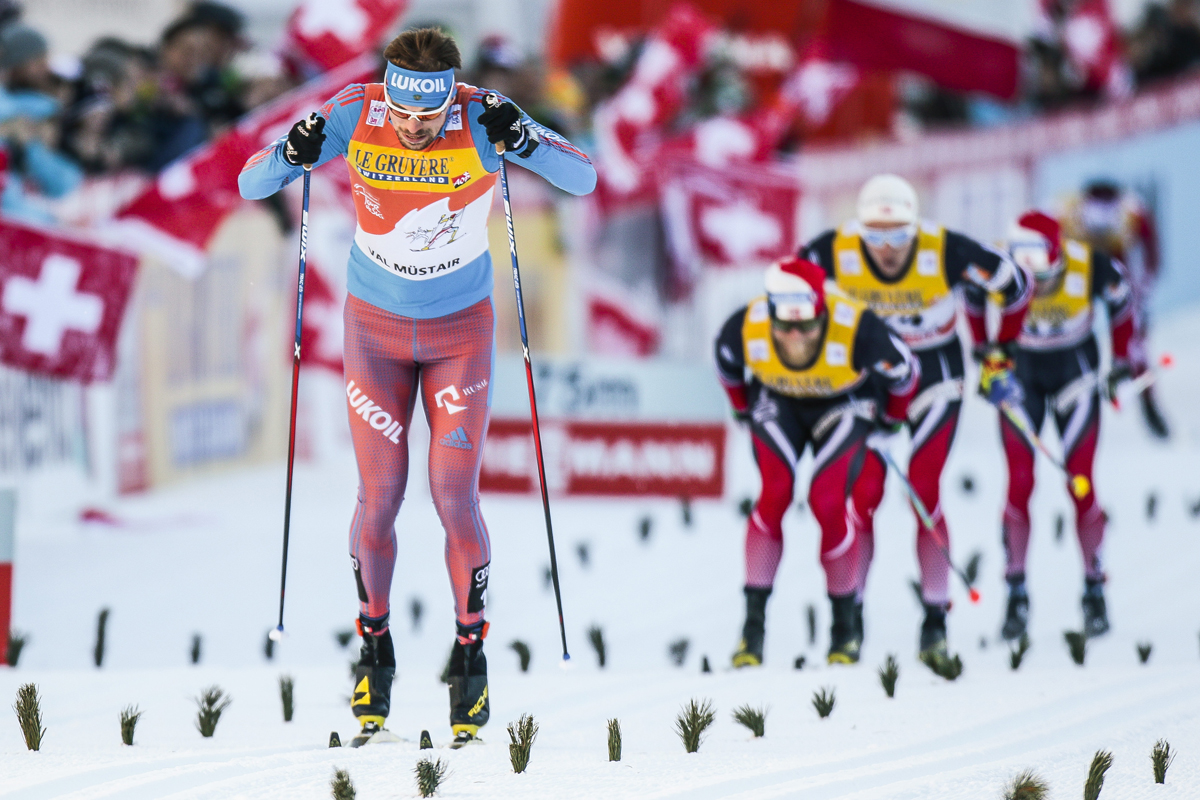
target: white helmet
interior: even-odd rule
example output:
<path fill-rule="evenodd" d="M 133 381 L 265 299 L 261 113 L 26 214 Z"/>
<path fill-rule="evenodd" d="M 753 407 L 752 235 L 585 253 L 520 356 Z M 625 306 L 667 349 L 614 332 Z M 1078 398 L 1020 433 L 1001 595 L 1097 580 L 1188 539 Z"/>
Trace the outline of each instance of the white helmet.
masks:
<path fill-rule="evenodd" d="M 871 178 L 865 183 L 860 191 L 857 202 L 857 216 L 860 223 L 867 225 L 882 223 L 898 223 L 909 225 L 917 223 L 919 208 L 917 194 L 909 182 L 895 174 L 881 174 Z"/>

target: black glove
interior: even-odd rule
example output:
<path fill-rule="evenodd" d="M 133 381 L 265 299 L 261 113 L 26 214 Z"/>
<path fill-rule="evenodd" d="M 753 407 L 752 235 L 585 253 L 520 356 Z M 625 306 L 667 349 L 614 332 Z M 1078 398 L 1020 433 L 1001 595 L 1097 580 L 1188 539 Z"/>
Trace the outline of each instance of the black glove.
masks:
<path fill-rule="evenodd" d="M 538 142 L 536 136 L 523 122 L 520 110 L 513 103 L 506 101 L 502 102 L 494 95 L 489 95 L 486 99 L 487 109 L 479 116 L 479 121 L 486 129 L 489 142 L 493 143 L 504 142 L 506 152 L 515 153 L 520 157 L 527 158 L 537 146 Z"/>
<path fill-rule="evenodd" d="M 323 131 L 326 121 L 324 117 L 314 111 L 305 119 L 295 123 L 288 134 L 284 150 L 285 161 L 296 166 L 315 163 L 319 160 L 323 143 L 326 137 Z"/>
<path fill-rule="evenodd" d="M 1126 361 L 1118 360 L 1113 363 L 1105 381 L 1105 397 L 1111 402 L 1115 401 L 1119 387 L 1123 382 L 1133 379 L 1135 375 L 1132 365 Z"/>

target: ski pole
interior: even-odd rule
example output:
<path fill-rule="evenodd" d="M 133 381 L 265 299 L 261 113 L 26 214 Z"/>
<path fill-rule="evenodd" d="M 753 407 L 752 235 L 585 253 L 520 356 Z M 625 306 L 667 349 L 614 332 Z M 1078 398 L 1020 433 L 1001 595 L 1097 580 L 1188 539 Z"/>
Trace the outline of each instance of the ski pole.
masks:
<path fill-rule="evenodd" d="M 979 591 L 974 587 L 964 571 L 954 564 L 948 548 L 948 543 L 943 542 L 936 529 L 935 524 L 924 504 L 905 474 L 894 459 L 889 450 L 876 446 L 871 448 L 881 455 L 885 461 L 897 474 L 922 524 L 929 532 L 933 538 L 935 544 L 946 559 L 953 572 L 959 577 L 967 589 L 969 597 L 972 603 L 978 603 L 981 598 Z"/>
<path fill-rule="evenodd" d="M 1033 446 L 1038 450 L 1059 470 L 1067 476 L 1071 493 L 1078 499 L 1085 497 L 1091 489 L 1091 482 L 1087 477 L 1081 474 L 1071 474 L 1067 466 L 1050 451 L 1022 414 L 1018 413 L 1008 402 L 1002 402 L 997 406 L 1000 410 L 1027 440 Z"/>
<path fill-rule="evenodd" d="M 549 501 L 540 434 L 540 430 L 521 287 L 513 221 L 507 178 L 504 141 L 496 143 L 496 151 L 499 156 L 499 171 L 512 267 L 518 317 L 527 381 L 537 465 L 549 547 L 551 576 L 556 600 L 564 662 L 570 660 L 567 643 Z M 497 107 L 501 101 L 493 93 L 485 99 L 489 107 Z"/>
<path fill-rule="evenodd" d="M 279 618 L 277 627 L 268 634 L 273 641 L 281 641 L 284 631 L 283 622 L 292 494 L 296 430 L 296 418 L 301 349 L 303 302 L 306 268 L 306 259 L 310 189 L 311 164 L 305 164 L 304 169 L 297 293 L 296 320 L 292 377 L 286 488 L 284 516 Z"/>
<path fill-rule="evenodd" d="M 1131 382 L 1128 387 L 1120 387 L 1123 392 L 1130 396 L 1135 396 L 1151 386 L 1157 381 L 1159 374 L 1158 370 L 1150 369 Z M 1175 364 L 1172 354 L 1162 354 L 1158 360 L 1158 366 L 1165 369 L 1170 368 Z M 1115 392 L 1110 399 L 1115 409 L 1121 411 L 1121 405 Z"/>

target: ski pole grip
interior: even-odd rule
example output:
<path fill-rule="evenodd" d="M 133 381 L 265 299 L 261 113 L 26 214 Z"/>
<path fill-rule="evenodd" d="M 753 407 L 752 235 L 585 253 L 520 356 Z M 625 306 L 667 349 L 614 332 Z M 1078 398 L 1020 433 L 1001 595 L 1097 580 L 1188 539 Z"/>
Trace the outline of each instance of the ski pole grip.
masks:
<path fill-rule="evenodd" d="M 484 102 L 489 108 L 497 108 L 501 103 L 499 98 L 495 93 L 490 93 L 485 97 Z M 497 154 L 503 156 L 505 153 L 505 145 L 503 141 L 495 143 L 495 147 Z"/>

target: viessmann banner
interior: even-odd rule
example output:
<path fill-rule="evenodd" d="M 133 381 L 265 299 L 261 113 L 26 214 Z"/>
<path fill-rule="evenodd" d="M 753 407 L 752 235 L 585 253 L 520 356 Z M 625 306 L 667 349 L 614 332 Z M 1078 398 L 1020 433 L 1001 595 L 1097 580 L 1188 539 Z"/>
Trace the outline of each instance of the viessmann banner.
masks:
<path fill-rule="evenodd" d="M 723 496 L 726 431 L 723 398 L 712 374 L 702 367 L 651 362 L 596 361 L 580 362 L 545 362 L 534 368 L 548 487 L 555 494 L 582 496 L 662 496 L 695 498 Z M 480 490 L 507 493 L 538 493 L 536 462 L 522 360 L 512 358 L 497 360 L 492 415 L 480 478 Z"/>

